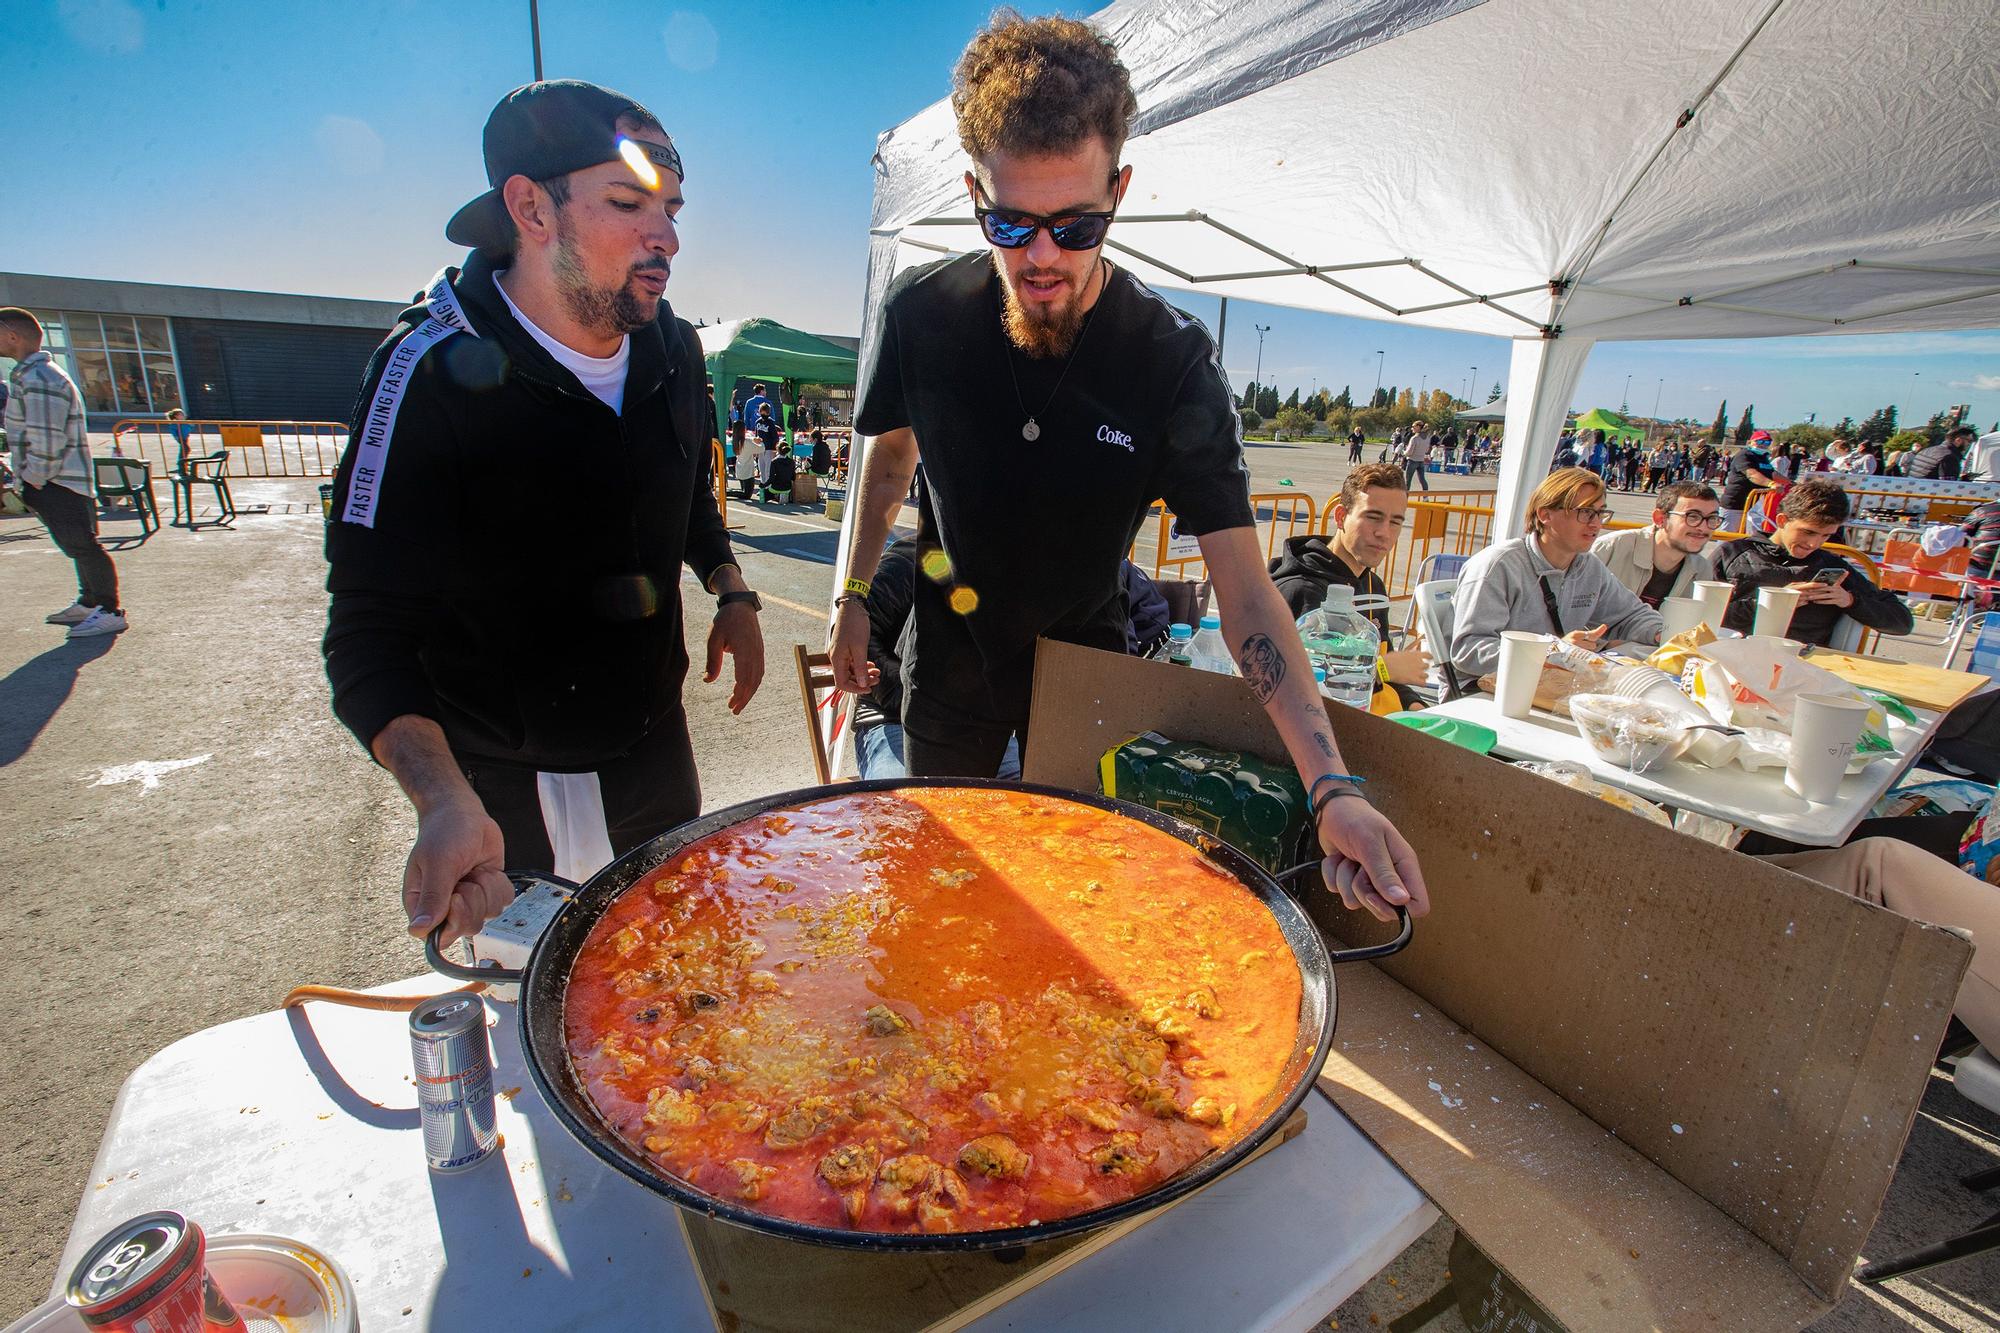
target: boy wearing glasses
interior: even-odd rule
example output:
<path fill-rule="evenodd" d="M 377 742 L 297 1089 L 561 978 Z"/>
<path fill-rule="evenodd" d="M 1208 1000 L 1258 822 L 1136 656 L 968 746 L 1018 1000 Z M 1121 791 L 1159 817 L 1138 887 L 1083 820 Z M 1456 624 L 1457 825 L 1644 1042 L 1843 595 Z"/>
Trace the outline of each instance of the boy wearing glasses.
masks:
<path fill-rule="evenodd" d="M 1650 527 L 1600 535 L 1590 552 L 1604 562 L 1614 577 L 1647 605 L 1657 609 L 1666 597 L 1689 596 L 1694 581 L 1715 579 L 1713 560 L 1702 553 L 1721 518 L 1717 496 L 1711 487 L 1700 482 L 1678 482 L 1661 488 Z"/>
<path fill-rule="evenodd" d="M 1662 627 L 1661 613 L 1639 600 L 1590 550 L 1611 510 L 1604 507 L 1605 483 L 1585 468 L 1566 468 L 1550 474 L 1528 498 L 1528 535 L 1488 546 L 1466 564 L 1456 592 L 1451 661 L 1461 676 L 1471 680 L 1496 669 L 1500 633 L 1509 630 L 1547 633 L 1591 650 L 1613 641 L 1658 644 Z"/>
<path fill-rule="evenodd" d="M 914 775 L 993 777 L 1010 740 L 1025 736 L 1036 641 L 1041 636 L 1122 653 L 1126 647 L 1121 560 L 1156 499 L 1165 498 L 1183 532 L 1198 536 L 1227 639 L 1245 682 L 1269 713 L 1313 799 L 1327 878 L 1347 903 L 1388 919 L 1396 906 L 1428 910 L 1422 876 L 1408 844 L 1348 775 L 1291 616 L 1267 574 L 1250 506 L 1237 409 L 1207 330 L 1105 258 L 1104 241 L 1132 170 L 1117 165 L 1138 103 L 1113 46 L 1095 27 L 1062 18 L 1024 19 L 1004 9 L 968 46 L 954 75 L 953 111 L 971 166 L 963 181 L 988 249 L 914 269 L 895 280 L 866 342 L 855 426 L 870 440 L 855 501 L 856 526 L 829 646 L 836 685 L 858 695 L 874 686 L 866 599 L 897 509 L 922 459 L 916 592 L 901 647 L 906 765 Z"/>

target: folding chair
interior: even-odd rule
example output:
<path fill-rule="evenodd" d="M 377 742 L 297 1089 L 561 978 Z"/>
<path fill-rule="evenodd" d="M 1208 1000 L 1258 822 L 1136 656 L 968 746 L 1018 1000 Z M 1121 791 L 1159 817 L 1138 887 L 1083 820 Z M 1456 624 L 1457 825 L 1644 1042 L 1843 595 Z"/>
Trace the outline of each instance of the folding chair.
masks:
<path fill-rule="evenodd" d="M 835 688 L 828 653 L 809 651 L 804 644 L 794 644 L 794 656 L 799 678 L 806 725 L 814 768 L 821 786 L 832 783 L 835 758 L 844 739 L 851 710 L 851 698 Z"/>
<path fill-rule="evenodd" d="M 93 458 L 95 483 L 101 519 L 136 517 L 141 523 L 143 539 L 161 526 L 156 499 L 151 487 L 151 466 L 145 461 L 120 457 Z M 129 514 L 111 509 L 105 501 L 125 499 L 132 505 Z"/>
<path fill-rule="evenodd" d="M 1450 660 L 1453 620 L 1453 599 L 1458 583 L 1457 578 L 1437 579 L 1419 583 L 1412 594 L 1419 626 L 1443 682 L 1441 701 L 1448 701 L 1464 694 L 1464 688 Z"/>

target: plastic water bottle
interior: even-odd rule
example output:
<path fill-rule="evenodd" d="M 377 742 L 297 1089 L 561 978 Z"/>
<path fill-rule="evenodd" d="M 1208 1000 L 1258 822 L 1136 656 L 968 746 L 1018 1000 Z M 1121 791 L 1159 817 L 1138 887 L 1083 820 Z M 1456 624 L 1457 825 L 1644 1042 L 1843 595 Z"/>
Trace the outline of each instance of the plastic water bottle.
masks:
<path fill-rule="evenodd" d="M 1298 619 L 1297 627 L 1312 664 L 1326 673 L 1322 693 L 1350 706 L 1366 709 L 1370 705 L 1378 679 L 1376 666 L 1379 636 L 1374 622 L 1354 608 L 1352 587 L 1337 583 L 1329 585 L 1324 603 Z"/>
<path fill-rule="evenodd" d="M 1180 622 L 1174 622 L 1169 628 L 1167 640 L 1155 653 L 1156 658 L 1178 665 L 1191 665 L 1191 644 L 1194 634 L 1193 626 Z"/>
<path fill-rule="evenodd" d="M 1229 675 L 1239 674 L 1221 632 L 1221 624 L 1218 614 L 1209 614 L 1201 618 L 1199 631 L 1193 636 L 1189 646 L 1191 665 L 1198 669 Z"/>

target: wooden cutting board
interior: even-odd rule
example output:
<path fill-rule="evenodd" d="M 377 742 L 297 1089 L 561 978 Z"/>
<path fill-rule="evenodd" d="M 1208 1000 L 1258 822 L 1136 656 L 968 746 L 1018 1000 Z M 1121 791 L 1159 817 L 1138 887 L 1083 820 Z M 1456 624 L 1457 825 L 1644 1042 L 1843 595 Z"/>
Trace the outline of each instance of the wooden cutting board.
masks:
<path fill-rule="evenodd" d="M 1945 713 L 1988 683 L 1987 676 L 1880 658 L 1857 656 L 1832 650 L 1816 649 L 1807 660 L 1857 686 L 1877 689 L 1896 696 L 1911 705 Z"/>
<path fill-rule="evenodd" d="M 942 1333 L 961 1328 L 1195 1196 L 1191 1194 L 1165 1206 L 1099 1230 L 1006 1251 L 955 1253 L 876 1253 L 828 1248 L 769 1236 L 681 1209 L 676 1211 L 707 1300 L 712 1321 L 720 1333 Z M 1307 1121 L 1303 1107 L 1231 1172 L 1302 1133 Z"/>

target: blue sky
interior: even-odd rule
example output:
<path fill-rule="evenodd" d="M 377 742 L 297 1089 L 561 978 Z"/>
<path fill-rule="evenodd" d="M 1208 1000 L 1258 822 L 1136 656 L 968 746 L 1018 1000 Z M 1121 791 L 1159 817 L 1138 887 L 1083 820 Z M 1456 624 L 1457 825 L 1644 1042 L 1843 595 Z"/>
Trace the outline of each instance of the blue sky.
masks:
<path fill-rule="evenodd" d="M 400 299 L 457 256 L 441 234 L 450 211 L 484 188 L 478 131 L 496 98 L 531 75 L 526 0 L 303 0 L 13 0 L 0 6 L 0 41 L 15 118 L 5 142 L 10 205 L 0 266 L 12 271 Z M 825 333 L 858 330 L 875 135 L 947 93 L 952 61 L 991 8 L 990 0 L 812 4 L 767 0 L 704 7 L 622 0 L 542 0 L 541 21 L 546 72 L 595 80 L 636 96 L 662 117 L 689 163 L 682 252 L 669 294 L 680 314 L 710 320 L 760 314 Z M 1951 335 L 1878 335 L 1730 342 L 1600 344 L 1584 373 L 1577 405 L 1620 405 L 1642 412 L 1709 420 L 1726 397 L 1732 418 L 1754 402 L 1760 424 L 1864 414 L 1889 401 L 1922 419 L 1948 403 L 1970 402 L 1982 429 L 2000 419 L 2000 330 Z M 1261 323 L 1265 380 L 1373 389 L 1379 357 L 1383 384 L 1469 386 L 1477 366 L 1479 399 L 1508 362 L 1505 341 L 1232 302 L 1224 361 L 1239 386 L 1254 374 Z M 1176 298 L 1214 327 L 1215 299 L 1181 293 Z"/>

